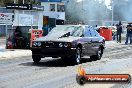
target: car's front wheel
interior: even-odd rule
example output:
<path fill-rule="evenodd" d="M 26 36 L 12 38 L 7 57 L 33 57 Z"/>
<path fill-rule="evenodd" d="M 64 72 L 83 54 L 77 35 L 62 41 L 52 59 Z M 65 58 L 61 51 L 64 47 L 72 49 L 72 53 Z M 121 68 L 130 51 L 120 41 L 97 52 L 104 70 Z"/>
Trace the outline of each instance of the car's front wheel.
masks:
<path fill-rule="evenodd" d="M 76 50 L 76 51 L 72 58 L 71 58 L 75 65 L 76 64 L 80 64 L 81 62 L 81 49 L 78 47 Z"/>
<path fill-rule="evenodd" d="M 37 55 L 32 55 L 32 60 L 33 58 L 34 63 L 39 63 L 41 59 L 41 57 Z"/>

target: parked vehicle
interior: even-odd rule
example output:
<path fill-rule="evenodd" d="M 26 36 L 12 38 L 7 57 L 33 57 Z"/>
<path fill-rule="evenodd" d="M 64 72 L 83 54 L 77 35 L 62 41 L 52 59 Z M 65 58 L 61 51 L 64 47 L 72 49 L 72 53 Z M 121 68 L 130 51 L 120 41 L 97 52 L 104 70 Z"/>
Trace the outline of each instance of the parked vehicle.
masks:
<path fill-rule="evenodd" d="M 99 33 L 91 27 L 90 26 L 74 25 L 61 25 L 63 26 L 58 26 L 52 29 L 47 36 L 39 38 L 34 41 L 33 41 L 31 49 L 32 53 L 32 56 L 34 63 L 38 63 L 41 59 L 43 57 L 60 57 L 64 59 L 67 59 L 76 64 L 77 64 L 81 63 L 82 59 L 81 57 L 86 56 L 90 56 L 90 58 L 98 60 L 100 60 L 102 56 L 105 45 L 105 41 L 103 37 L 99 35 Z"/>

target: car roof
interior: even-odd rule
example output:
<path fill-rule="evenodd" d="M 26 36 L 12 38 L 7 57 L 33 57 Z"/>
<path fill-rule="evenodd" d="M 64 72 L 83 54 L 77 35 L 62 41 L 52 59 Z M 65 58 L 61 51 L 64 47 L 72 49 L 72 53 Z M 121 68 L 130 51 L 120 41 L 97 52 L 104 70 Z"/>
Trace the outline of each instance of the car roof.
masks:
<path fill-rule="evenodd" d="M 64 27 L 75 26 L 79 27 L 80 26 L 84 27 L 85 26 L 89 26 L 87 25 L 56 25 L 56 27 L 63 26 Z"/>
<path fill-rule="evenodd" d="M 55 27 L 72 27 L 72 26 L 77 27 L 81 27 L 85 30 L 83 31 L 88 30 L 90 29 L 91 30 L 92 29 L 93 31 L 94 27 L 87 25 L 58 25 Z"/>

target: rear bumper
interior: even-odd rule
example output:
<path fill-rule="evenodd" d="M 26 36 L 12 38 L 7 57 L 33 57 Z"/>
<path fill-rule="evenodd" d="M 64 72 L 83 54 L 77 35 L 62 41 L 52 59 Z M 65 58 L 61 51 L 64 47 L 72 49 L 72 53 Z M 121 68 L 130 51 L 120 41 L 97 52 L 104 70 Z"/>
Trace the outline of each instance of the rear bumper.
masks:
<path fill-rule="evenodd" d="M 32 54 L 33 55 L 38 55 L 42 57 L 69 57 L 73 55 L 75 53 L 76 49 L 77 48 L 44 48 L 46 49 L 38 48 L 31 48 Z"/>

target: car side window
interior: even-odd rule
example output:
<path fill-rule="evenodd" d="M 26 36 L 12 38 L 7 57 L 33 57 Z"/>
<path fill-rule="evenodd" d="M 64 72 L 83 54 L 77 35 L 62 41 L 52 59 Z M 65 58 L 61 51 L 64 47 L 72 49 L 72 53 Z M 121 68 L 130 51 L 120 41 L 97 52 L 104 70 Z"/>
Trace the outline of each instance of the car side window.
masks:
<path fill-rule="evenodd" d="M 84 33 L 84 37 L 91 37 L 92 35 L 91 34 L 91 30 L 90 29 L 86 29 Z"/>
<path fill-rule="evenodd" d="M 99 37 L 99 32 L 98 34 L 96 30 L 91 30 L 92 37 Z"/>
<path fill-rule="evenodd" d="M 92 37 L 96 37 L 94 30 L 91 30 L 91 33 Z"/>
<path fill-rule="evenodd" d="M 95 30 L 94 29 L 95 36 L 98 37 L 100 36 L 98 32 Z"/>

